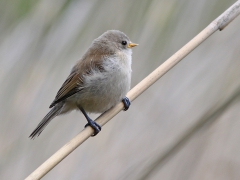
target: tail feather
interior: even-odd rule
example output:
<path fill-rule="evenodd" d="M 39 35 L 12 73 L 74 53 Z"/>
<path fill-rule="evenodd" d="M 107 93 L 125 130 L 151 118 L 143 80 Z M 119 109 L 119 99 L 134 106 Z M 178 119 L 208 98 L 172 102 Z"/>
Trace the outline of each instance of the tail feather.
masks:
<path fill-rule="evenodd" d="M 60 114 L 61 110 L 63 105 L 61 104 L 57 104 L 59 105 L 54 106 L 50 111 L 42 120 L 38 125 L 34 131 L 33 131 L 29 137 L 29 138 L 33 139 L 41 134 L 41 133 L 44 129 L 50 122 L 53 118 Z"/>

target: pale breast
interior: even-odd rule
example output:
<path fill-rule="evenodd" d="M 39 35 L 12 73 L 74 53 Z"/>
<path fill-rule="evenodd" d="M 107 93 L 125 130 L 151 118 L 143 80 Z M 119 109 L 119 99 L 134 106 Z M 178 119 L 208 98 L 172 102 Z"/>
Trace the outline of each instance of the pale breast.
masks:
<path fill-rule="evenodd" d="M 73 96 L 77 96 L 77 104 L 81 105 L 87 112 L 103 112 L 115 105 L 122 100 L 130 89 L 131 75 L 131 54 L 130 56 L 126 54 L 122 54 L 121 56 L 117 56 L 107 57 L 103 64 L 104 71 L 100 71 L 96 69 L 92 69 L 91 74 L 84 76 L 84 87 L 82 91 Z"/>

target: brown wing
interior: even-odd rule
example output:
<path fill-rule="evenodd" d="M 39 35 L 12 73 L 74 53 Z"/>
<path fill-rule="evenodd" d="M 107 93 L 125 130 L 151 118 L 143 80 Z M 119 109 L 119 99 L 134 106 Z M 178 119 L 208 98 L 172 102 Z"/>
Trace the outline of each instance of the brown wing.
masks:
<path fill-rule="evenodd" d="M 96 51 L 93 52 L 95 53 L 89 53 L 89 50 L 84 56 L 82 60 L 77 63 L 73 68 L 70 74 L 59 90 L 54 100 L 50 106 L 50 108 L 69 97 L 83 89 L 83 78 L 82 80 L 83 75 L 90 74 L 93 69 L 97 69 L 101 72 L 105 71 L 103 67 L 102 66 L 103 61 L 106 54 L 102 54 Z"/>
<path fill-rule="evenodd" d="M 69 97 L 78 92 L 81 91 L 81 85 L 83 82 L 81 80 L 79 73 L 75 71 L 76 72 L 72 71 L 71 73 L 63 84 L 61 88 L 59 90 L 54 100 L 50 106 L 50 108 L 57 104 L 58 103 Z"/>

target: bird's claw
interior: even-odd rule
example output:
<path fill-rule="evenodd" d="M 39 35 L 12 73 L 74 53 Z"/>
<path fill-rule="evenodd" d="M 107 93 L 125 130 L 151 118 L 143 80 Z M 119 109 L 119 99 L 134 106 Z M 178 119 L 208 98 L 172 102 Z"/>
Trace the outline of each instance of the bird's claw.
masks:
<path fill-rule="evenodd" d="M 126 97 L 125 96 L 122 100 L 122 101 L 124 105 L 124 109 L 122 110 L 127 111 L 128 110 L 131 104 L 130 100 Z"/>
<path fill-rule="evenodd" d="M 91 121 L 85 125 L 85 128 L 88 126 L 92 127 L 94 131 L 94 133 L 90 136 L 96 136 L 101 130 L 101 126 L 94 121 Z"/>

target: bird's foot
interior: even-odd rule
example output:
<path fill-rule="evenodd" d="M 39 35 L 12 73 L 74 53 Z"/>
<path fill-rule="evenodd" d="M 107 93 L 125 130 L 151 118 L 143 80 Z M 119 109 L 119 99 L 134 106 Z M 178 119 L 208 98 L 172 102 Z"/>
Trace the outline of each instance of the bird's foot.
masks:
<path fill-rule="evenodd" d="M 125 96 L 122 100 L 122 101 L 124 105 L 124 111 L 127 111 L 129 108 L 131 104 L 130 100 L 126 97 Z"/>
<path fill-rule="evenodd" d="M 96 136 L 101 130 L 101 126 L 94 121 L 93 120 L 89 121 L 85 126 L 86 129 L 87 126 L 91 126 L 93 128 L 94 132 L 95 133 L 91 135 L 94 136 Z"/>

